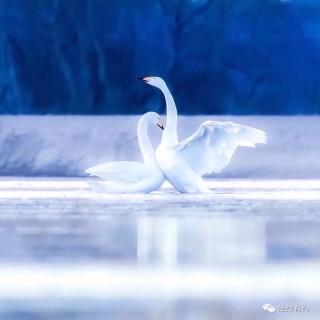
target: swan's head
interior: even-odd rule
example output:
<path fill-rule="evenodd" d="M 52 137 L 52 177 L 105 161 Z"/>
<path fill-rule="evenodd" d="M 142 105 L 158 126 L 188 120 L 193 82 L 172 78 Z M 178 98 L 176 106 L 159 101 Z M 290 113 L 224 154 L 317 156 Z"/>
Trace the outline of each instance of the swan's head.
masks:
<path fill-rule="evenodd" d="M 162 78 L 154 76 L 148 76 L 146 77 L 141 77 L 137 79 L 140 80 L 148 84 L 156 87 L 160 89 L 167 87 L 165 82 Z"/>
<path fill-rule="evenodd" d="M 162 130 L 164 130 L 164 125 L 161 120 L 161 116 L 158 113 L 154 112 L 149 112 L 145 114 L 144 113 L 143 118 L 146 120 L 150 122 L 155 124 L 156 125 Z"/>

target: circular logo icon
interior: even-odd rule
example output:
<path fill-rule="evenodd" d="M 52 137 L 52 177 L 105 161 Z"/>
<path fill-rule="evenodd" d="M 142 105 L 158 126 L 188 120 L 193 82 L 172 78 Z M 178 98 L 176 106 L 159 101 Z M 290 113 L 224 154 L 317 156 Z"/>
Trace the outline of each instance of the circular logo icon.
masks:
<path fill-rule="evenodd" d="M 264 310 L 272 313 L 275 312 L 276 308 L 272 305 L 267 303 L 265 305 L 264 303 L 262 307 L 263 309 Z"/>

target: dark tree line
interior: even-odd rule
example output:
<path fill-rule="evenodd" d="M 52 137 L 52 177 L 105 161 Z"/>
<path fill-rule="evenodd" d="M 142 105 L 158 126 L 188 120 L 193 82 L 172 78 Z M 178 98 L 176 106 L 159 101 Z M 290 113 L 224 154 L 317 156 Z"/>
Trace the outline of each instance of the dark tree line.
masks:
<path fill-rule="evenodd" d="M 166 78 L 174 93 L 180 112 L 187 114 L 207 113 L 212 114 L 232 113 L 237 114 L 311 114 L 320 112 L 320 35 L 320 2 L 309 0 L 293 1 L 267 0 L 58 0 L 0 0 L 0 113 L 27 114 L 114 114 L 141 113 L 149 109 L 162 111 L 162 100 L 158 92 L 137 82 L 135 77 L 143 75 L 158 75 Z"/>

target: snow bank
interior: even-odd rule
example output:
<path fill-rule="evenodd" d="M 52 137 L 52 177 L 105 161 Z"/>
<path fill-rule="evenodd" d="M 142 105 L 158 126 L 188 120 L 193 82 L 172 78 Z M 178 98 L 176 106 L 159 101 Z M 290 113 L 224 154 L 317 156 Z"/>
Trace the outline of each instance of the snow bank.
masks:
<path fill-rule="evenodd" d="M 136 137 L 137 116 L 104 116 L 100 117 L 90 116 L 3 116 L 0 120 L 0 174 L 8 176 L 12 175 L 31 176 L 83 176 L 85 168 L 106 161 L 129 160 L 141 160 Z M 230 165 L 218 177 L 238 178 L 242 177 L 259 178 L 320 178 L 320 149 L 319 145 L 320 129 L 320 117 L 280 117 L 268 116 L 264 117 L 252 116 L 182 116 L 179 120 L 179 135 L 181 139 L 192 133 L 204 119 L 229 120 L 256 127 L 267 131 L 269 138 L 268 145 L 260 145 L 255 149 L 244 148 L 238 149 Z M 156 145 L 159 141 L 161 132 L 156 128 L 151 128 L 150 133 L 152 139 Z"/>

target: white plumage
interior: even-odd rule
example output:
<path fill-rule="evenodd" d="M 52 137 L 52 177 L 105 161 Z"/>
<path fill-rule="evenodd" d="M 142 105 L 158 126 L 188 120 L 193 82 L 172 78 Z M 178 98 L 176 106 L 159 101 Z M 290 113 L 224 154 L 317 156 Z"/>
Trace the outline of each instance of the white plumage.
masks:
<path fill-rule="evenodd" d="M 148 127 L 149 123 L 153 123 L 163 128 L 160 122 L 160 116 L 154 112 L 148 112 L 142 116 L 139 120 L 137 132 L 140 148 L 145 162 L 137 162 L 125 161 L 104 163 L 90 168 L 85 171 L 89 175 L 98 177 L 106 181 L 90 181 L 89 183 L 92 189 L 98 192 L 115 193 L 147 193 L 158 189 L 162 184 L 164 180 L 164 176 L 157 164 L 153 147 L 149 139 L 148 132 Z"/>
<path fill-rule="evenodd" d="M 121 161 L 119 162 L 110 162 L 101 164 L 90 168 L 85 171 L 88 174 L 92 176 L 96 176 L 102 179 L 109 181 L 115 182 L 130 183 L 134 183 L 147 178 L 153 174 L 153 168 L 148 166 L 143 163 L 128 161 Z"/>
<path fill-rule="evenodd" d="M 247 147 L 255 147 L 255 144 L 262 143 L 266 143 L 267 138 L 265 132 L 254 128 L 232 122 L 204 121 L 199 127 L 193 135 L 184 140 L 174 147 L 174 150 L 180 154 L 194 171 L 201 175 L 214 173 L 218 173 L 228 165 L 235 151 L 238 146 Z"/>
<path fill-rule="evenodd" d="M 158 165 L 165 176 L 169 181 L 178 191 L 188 193 L 207 193 L 211 192 L 206 186 L 202 178 L 203 174 L 217 173 L 224 169 L 229 163 L 235 151 L 238 146 L 249 147 L 253 147 L 259 143 L 266 143 L 267 136 L 263 131 L 243 125 L 231 122 L 207 121 L 201 124 L 194 134 L 179 143 L 177 135 L 177 111 L 174 100 L 168 88 L 163 80 L 158 77 L 145 77 L 142 80 L 149 84 L 158 88 L 163 92 L 166 101 L 167 121 L 162 138 L 161 142 L 156 152 L 156 157 Z"/>

